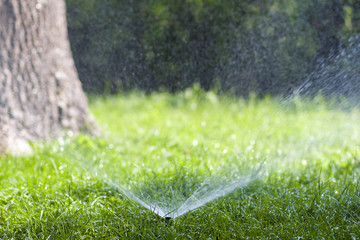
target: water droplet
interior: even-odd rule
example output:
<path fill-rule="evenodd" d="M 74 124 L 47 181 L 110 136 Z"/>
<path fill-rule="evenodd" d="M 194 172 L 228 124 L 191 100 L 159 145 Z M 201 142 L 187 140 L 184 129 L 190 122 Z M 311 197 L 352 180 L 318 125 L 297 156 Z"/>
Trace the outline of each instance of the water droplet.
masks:
<path fill-rule="evenodd" d="M 35 7 L 36 7 L 37 10 L 41 10 L 42 8 L 42 4 L 40 3 L 36 3 Z"/>

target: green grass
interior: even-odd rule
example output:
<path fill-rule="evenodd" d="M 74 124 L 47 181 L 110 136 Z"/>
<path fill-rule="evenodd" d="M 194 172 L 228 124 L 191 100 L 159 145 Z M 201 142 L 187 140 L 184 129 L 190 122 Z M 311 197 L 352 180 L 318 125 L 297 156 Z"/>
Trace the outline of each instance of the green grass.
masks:
<path fill-rule="evenodd" d="M 147 96 L 138 93 L 122 96 L 91 99 L 90 107 L 103 133 L 102 137 L 94 138 L 82 135 L 74 138 L 67 137 L 48 143 L 34 143 L 35 154 L 29 157 L 0 156 L 0 239 L 7 239 L 176 239 L 266 239 L 360 239 L 360 188 L 359 184 L 360 166 L 360 112 L 354 108 L 342 109 L 319 98 L 312 100 L 295 99 L 285 102 L 269 98 L 244 100 L 221 97 L 192 89 L 176 95 L 158 94 Z M 167 225 L 153 213 L 127 197 L 114 183 L 130 189 L 148 202 L 157 201 L 176 205 L 178 199 L 184 200 L 208 177 L 225 182 L 253 171 L 265 162 L 258 178 L 246 186 L 176 219 Z"/>

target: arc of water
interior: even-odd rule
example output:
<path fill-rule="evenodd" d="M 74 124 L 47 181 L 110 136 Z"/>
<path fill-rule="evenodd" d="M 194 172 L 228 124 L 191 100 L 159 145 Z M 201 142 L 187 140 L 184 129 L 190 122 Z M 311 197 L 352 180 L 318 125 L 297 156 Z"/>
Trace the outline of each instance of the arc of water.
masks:
<path fill-rule="evenodd" d="M 211 181 L 211 179 L 204 181 L 199 188 L 195 190 L 193 194 L 187 199 L 184 202 L 180 207 L 170 210 L 161 208 L 158 204 L 154 204 L 150 205 L 143 201 L 137 196 L 123 187 L 116 184 L 112 182 L 109 183 L 114 186 L 122 192 L 129 198 L 163 218 L 167 217 L 176 218 L 202 206 L 216 199 L 224 196 L 232 192 L 237 189 L 245 186 L 257 178 L 258 178 L 259 174 L 263 167 L 264 162 L 260 164 L 257 170 L 250 175 L 245 176 L 239 179 L 235 179 L 231 181 L 224 184 L 218 183 L 214 185 L 215 181 Z"/>
<path fill-rule="evenodd" d="M 253 180 L 251 176 L 231 181 L 223 186 L 217 186 L 209 191 L 208 186 L 209 186 L 206 182 L 190 196 L 178 209 L 173 215 L 173 218 L 175 218 L 185 214 L 188 212 L 198 208 L 216 199 L 224 196 L 232 192 L 237 189 L 245 186 Z"/>
<path fill-rule="evenodd" d="M 158 205 L 154 204 L 155 205 L 151 206 L 143 201 L 138 197 L 134 194 L 122 187 L 114 183 L 110 183 L 117 188 L 127 196 L 128 198 L 133 200 L 142 206 L 148 209 L 161 217 L 163 217 L 167 216 L 167 212 L 166 214 L 165 211 L 161 209 Z"/>
<path fill-rule="evenodd" d="M 220 185 L 213 186 L 209 180 L 204 182 L 203 183 L 200 188 L 197 189 L 178 209 L 173 215 L 172 217 L 175 218 L 185 214 L 188 212 L 198 208 L 216 199 L 224 196 L 234 191 L 239 188 L 241 188 L 247 185 L 258 177 L 263 169 L 265 162 L 263 161 L 256 170 L 251 174 L 243 177 L 239 179 L 235 179 L 223 185 L 219 184 Z M 212 188 L 209 191 L 209 187 Z"/>

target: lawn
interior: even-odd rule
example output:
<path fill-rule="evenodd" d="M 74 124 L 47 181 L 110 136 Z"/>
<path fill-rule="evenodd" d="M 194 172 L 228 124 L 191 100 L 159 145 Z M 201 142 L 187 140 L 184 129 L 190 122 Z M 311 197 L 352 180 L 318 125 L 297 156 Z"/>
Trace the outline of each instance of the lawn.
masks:
<path fill-rule="evenodd" d="M 295 98 L 284 101 L 271 98 L 258 99 L 252 96 L 247 100 L 225 97 L 219 97 L 211 92 L 205 93 L 194 88 L 175 95 L 159 93 L 148 96 L 138 93 L 109 97 L 90 98 L 90 108 L 103 134 L 98 137 L 83 135 L 71 138 L 72 132 L 62 138 L 46 143 L 33 143 L 34 155 L 25 157 L 0 156 L 0 239 L 9 239 L 213 239 L 360 239 L 360 111 L 345 103 L 328 103 L 320 97 L 311 100 Z M 167 211 L 175 211 L 190 197 L 200 206 L 207 198 L 211 201 L 168 222 L 143 205 L 154 209 L 158 206 Z M 145 204 L 141 205 L 134 196 L 138 196 Z"/>

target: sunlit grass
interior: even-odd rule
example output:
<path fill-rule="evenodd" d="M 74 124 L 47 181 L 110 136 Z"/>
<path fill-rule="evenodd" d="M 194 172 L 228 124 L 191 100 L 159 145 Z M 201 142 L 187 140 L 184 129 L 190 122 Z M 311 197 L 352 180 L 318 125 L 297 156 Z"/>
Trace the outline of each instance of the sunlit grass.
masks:
<path fill-rule="evenodd" d="M 247 100 L 219 97 L 214 94 L 192 89 L 173 96 L 166 94 L 155 94 L 148 96 L 138 93 L 122 96 L 91 99 L 91 109 L 103 133 L 99 139 L 81 135 L 73 139 L 65 138 L 49 143 L 34 143 L 35 153 L 32 157 L 2 156 L 0 162 L 0 239 L 77 239 L 116 238 L 209 239 L 280 238 L 317 238 L 354 239 L 360 237 L 360 189 L 359 185 L 360 163 L 360 112 L 354 108 L 341 109 L 318 98 L 311 100 L 293 99 L 285 102 L 270 98 L 260 99 L 253 97 Z M 168 225 L 153 213 L 125 196 L 123 192 L 112 183 L 119 184 L 141 196 L 165 202 L 188 197 L 208 177 L 215 176 L 224 180 L 253 171 L 260 163 L 264 163 L 260 176 L 245 187 L 178 218 Z"/>

